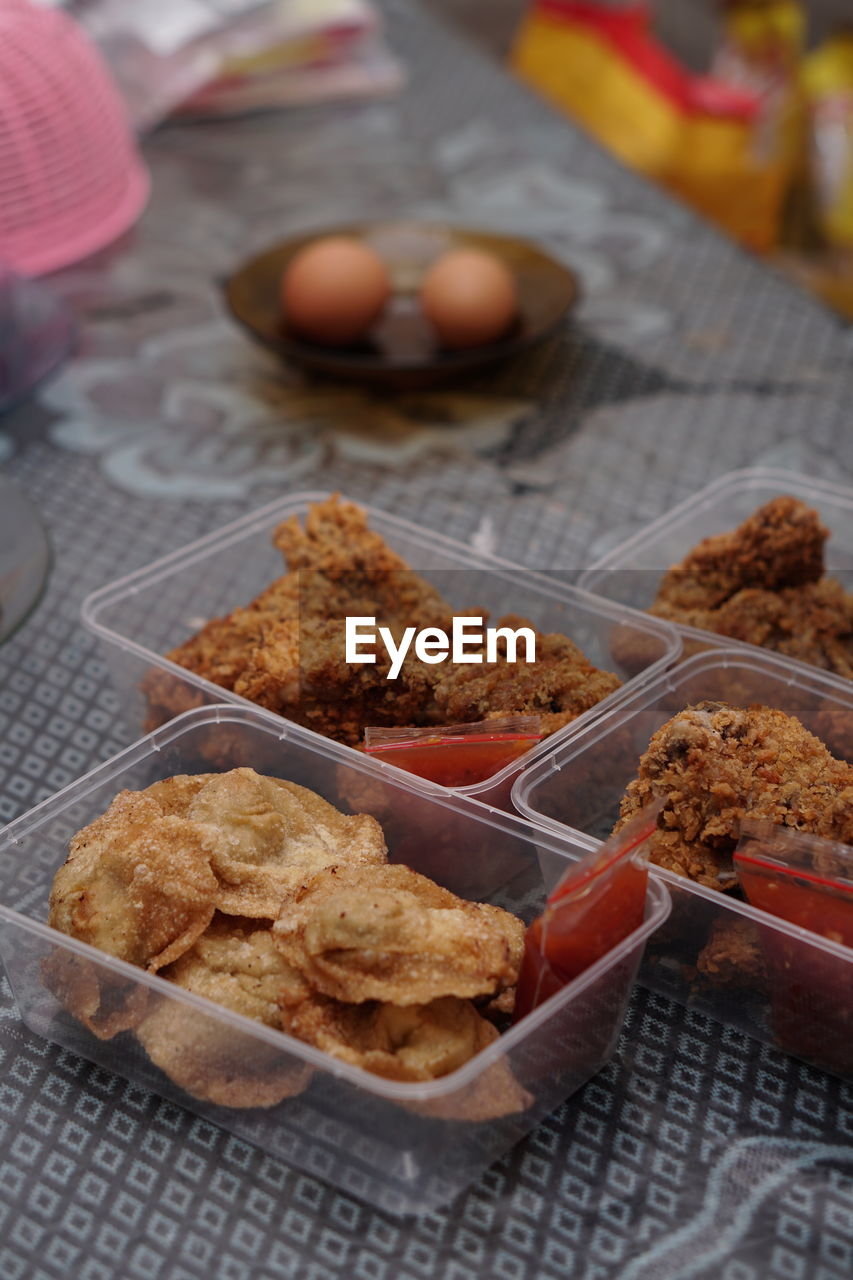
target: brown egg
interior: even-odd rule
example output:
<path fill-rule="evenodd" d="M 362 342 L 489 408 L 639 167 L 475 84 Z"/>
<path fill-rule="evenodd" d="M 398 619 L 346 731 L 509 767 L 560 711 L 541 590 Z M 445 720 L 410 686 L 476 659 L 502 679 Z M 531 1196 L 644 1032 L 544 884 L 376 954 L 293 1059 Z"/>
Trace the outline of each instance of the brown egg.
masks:
<path fill-rule="evenodd" d="M 477 346 L 497 339 L 508 329 L 517 312 L 518 304 L 515 282 L 512 273 L 495 255 L 476 248 L 459 248 L 444 253 L 426 272 L 421 284 L 420 294 L 423 311 L 432 324 L 443 346 L 457 348 Z"/>
<path fill-rule="evenodd" d="M 390 293 L 390 278 L 384 263 L 372 249 L 355 237 L 330 236 L 315 240 L 297 252 L 288 265 L 282 277 L 281 296 L 286 322 L 301 334 L 315 342 L 331 345 L 346 345 L 362 338 L 381 312 Z"/>

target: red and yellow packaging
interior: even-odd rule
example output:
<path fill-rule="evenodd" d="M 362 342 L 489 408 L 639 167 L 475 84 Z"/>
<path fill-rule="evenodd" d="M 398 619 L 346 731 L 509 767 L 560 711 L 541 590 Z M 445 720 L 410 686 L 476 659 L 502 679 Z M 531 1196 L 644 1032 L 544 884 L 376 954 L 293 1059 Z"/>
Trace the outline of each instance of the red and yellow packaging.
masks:
<path fill-rule="evenodd" d="M 659 43 L 653 32 L 650 5 L 633 4 L 610 8 L 584 0 L 535 0 L 522 23 L 511 59 L 517 73 L 572 116 L 625 163 L 658 180 L 748 246 L 762 251 L 776 243 L 785 191 L 790 178 L 794 146 L 789 118 L 796 119 L 791 88 L 802 38 L 800 7 L 787 0 L 760 5 L 764 21 L 756 21 L 755 4 L 729 6 L 725 16 L 726 62 L 750 70 L 733 81 L 718 75 L 693 75 Z M 783 123 L 768 127 L 767 69 L 763 59 L 772 48 L 772 84 L 778 89 L 780 68 L 784 68 Z M 772 113 L 779 111 L 778 95 L 772 100 Z"/>

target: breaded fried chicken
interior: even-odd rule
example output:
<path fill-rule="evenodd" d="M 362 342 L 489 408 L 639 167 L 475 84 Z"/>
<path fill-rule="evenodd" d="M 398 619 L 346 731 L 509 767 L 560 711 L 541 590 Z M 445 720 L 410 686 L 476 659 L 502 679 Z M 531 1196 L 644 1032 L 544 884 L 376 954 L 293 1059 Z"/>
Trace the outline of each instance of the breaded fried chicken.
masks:
<path fill-rule="evenodd" d="M 467 722 L 515 713 L 542 714 L 542 732 L 551 733 L 612 692 L 621 682 L 617 676 L 594 667 L 572 641 L 561 635 L 538 636 L 537 663 L 499 661 L 488 664 L 425 664 L 409 649 L 397 678 L 388 680 L 391 663 L 382 643 L 376 646 L 376 662 L 358 664 L 346 661 L 346 617 L 370 617 L 389 630 L 398 646 L 406 628 L 452 630 L 453 619 L 466 611 L 452 609 L 436 588 L 408 567 L 367 524 L 364 511 L 335 497 L 310 507 L 303 528 L 295 516 L 278 526 L 273 537 L 290 570 L 247 606 L 208 623 L 199 633 L 166 655 L 172 661 L 237 694 L 350 746 L 360 745 L 365 727 L 420 726 Z M 151 710 L 149 728 L 193 704 L 193 698 L 169 672 L 152 672 L 145 684 Z M 485 622 L 487 613 L 478 607 L 471 611 Z"/>
<path fill-rule="evenodd" d="M 744 817 L 761 818 L 799 830 L 845 842 L 853 841 L 853 766 L 833 757 L 821 741 L 805 729 L 798 719 L 767 707 L 735 708 L 719 703 L 702 703 L 682 711 L 658 730 L 641 759 L 637 778 L 629 785 L 622 802 L 617 830 L 653 799 L 660 797 L 665 801 L 652 842 L 651 861 L 710 887 L 724 889 L 735 886 L 732 855 Z"/>
<path fill-rule="evenodd" d="M 835 580 L 824 577 L 824 544 L 829 534 L 814 511 L 792 496 L 780 496 L 763 505 L 735 530 L 706 538 L 681 563 L 666 572 L 650 611 L 660 617 L 761 646 L 853 679 L 853 596 Z"/>
<path fill-rule="evenodd" d="M 365 725 L 423 724 L 432 702 L 433 669 L 408 655 L 398 680 L 388 682 L 389 661 L 380 653 L 375 664 L 354 665 L 345 661 L 345 617 L 372 616 L 398 640 L 406 626 L 449 628 L 453 613 L 438 591 L 410 569 L 367 525 L 362 509 L 334 498 L 310 508 L 303 530 L 295 516 L 278 527 L 273 538 L 291 569 L 248 606 L 207 624 L 196 636 L 166 655 L 170 660 L 248 699 L 346 743 L 359 744 Z M 169 706 L 168 690 L 161 679 L 149 683 L 155 700 Z"/>
<path fill-rule="evenodd" d="M 435 686 L 434 695 L 439 718 L 446 723 L 466 722 L 518 714 L 539 715 L 542 734 L 553 733 L 621 686 L 620 677 L 595 667 L 569 638 L 559 634 L 536 634 L 536 662 L 508 661 L 505 650 L 496 661 L 477 664 L 448 664 Z M 499 618 L 498 626 L 516 630 L 521 626 L 533 629 L 529 621 L 515 616 Z"/>

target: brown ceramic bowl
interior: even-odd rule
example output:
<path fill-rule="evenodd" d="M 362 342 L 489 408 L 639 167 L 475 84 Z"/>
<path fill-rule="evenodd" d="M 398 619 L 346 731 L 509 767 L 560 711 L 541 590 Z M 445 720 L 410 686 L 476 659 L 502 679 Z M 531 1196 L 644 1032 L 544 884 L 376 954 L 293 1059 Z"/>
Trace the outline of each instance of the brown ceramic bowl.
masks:
<path fill-rule="evenodd" d="M 335 378 L 398 389 L 416 389 L 450 381 L 514 356 L 555 329 L 578 299 L 579 287 L 573 272 L 525 240 L 450 225 L 397 221 L 355 224 L 316 231 L 288 239 L 244 263 L 225 283 L 226 299 L 233 316 L 259 341 L 287 360 L 310 371 Z M 362 343 L 336 347 L 310 342 L 288 328 L 280 303 L 280 279 L 290 260 L 304 245 L 324 234 L 352 235 L 361 238 L 378 252 L 391 272 L 393 292 L 383 314 Z M 497 341 L 464 350 L 443 349 L 419 308 L 418 291 L 422 274 L 441 252 L 462 246 L 483 248 L 499 257 L 514 274 L 519 300 L 518 315 L 511 329 Z"/>

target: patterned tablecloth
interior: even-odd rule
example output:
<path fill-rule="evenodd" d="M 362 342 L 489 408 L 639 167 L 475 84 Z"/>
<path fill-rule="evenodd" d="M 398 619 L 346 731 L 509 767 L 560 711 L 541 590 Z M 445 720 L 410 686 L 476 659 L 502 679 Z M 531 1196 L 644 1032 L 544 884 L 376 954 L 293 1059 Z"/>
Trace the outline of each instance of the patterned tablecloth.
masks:
<path fill-rule="evenodd" d="M 408 89 L 394 101 L 257 116 L 240 122 L 163 129 L 146 147 L 155 191 L 145 218 L 125 243 L 59 279 L 83 319 L 78 356 L 36 399 L 0 421 L 3 472 L 31 495 L 49 527 L 56 558 L 45 597 L 28 622 L 0 650 L 0 821 L 10 820 L 125 745 L 131 736 L 95 645 L 78 621 L 84 594 L 287 490 L 334 488 L 531 566 L 577 567 L 722 472 L 760 461 L 837 479 L 853 474 L 851 335 L 826 312 L 599 152 L 591 143 L 424 12 L 401 0 L 388 6 L 390 38 L 409 71 Z M 40 1039 L 23 1028 L 5 987 L 0 1030 L 0 1278 L 191 1279 L 529 1280 L 533 1277 L 841 1280 L 853 1273 L 853 1090 L 836 1080 L 639 990 L 613 1063 L 447 1209 L 406 1221 L 383 1215 Z M 398 215 L 453 219 L 531 236 L 580 272 L 585 301 L 557 337 L 488 378 L 451 391 L 392 397 L 306 384 L 251 345 L 224 316 L 218 281 L 244 256 L 289 232 L 347 219 Z"/>

